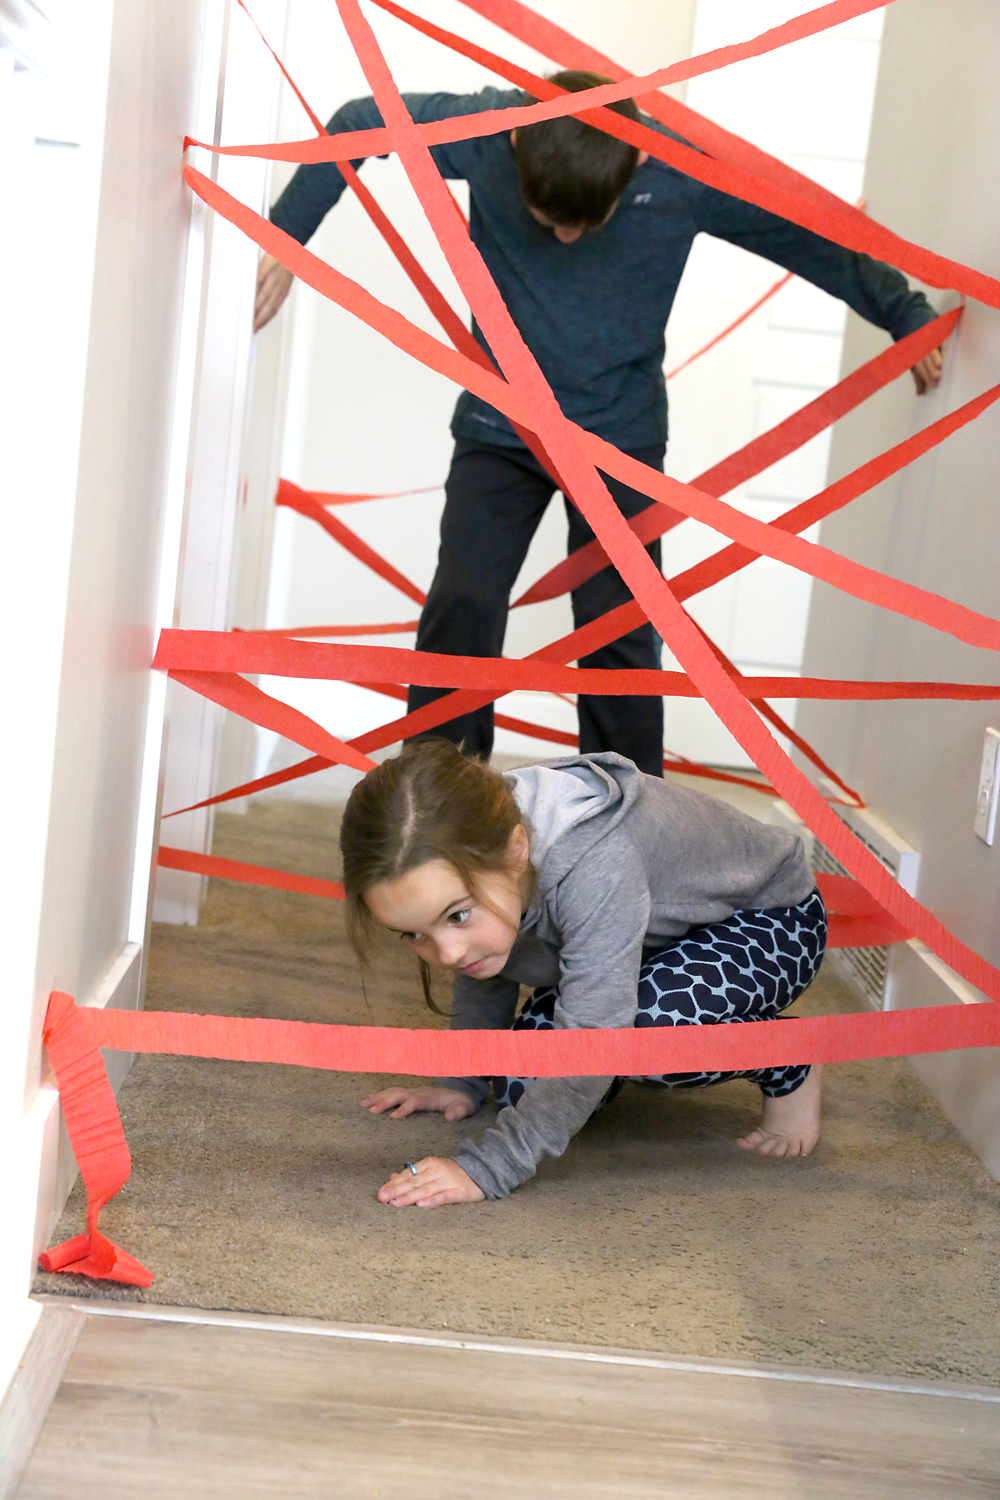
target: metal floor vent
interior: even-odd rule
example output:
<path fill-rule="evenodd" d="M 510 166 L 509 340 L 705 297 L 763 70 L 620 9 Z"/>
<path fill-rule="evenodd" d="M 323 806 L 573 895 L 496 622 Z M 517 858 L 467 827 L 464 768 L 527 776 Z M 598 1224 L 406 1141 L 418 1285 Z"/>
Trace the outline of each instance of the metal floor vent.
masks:
<path fill-rule="evenodd" d="M 915 896 L 920 860 L 920 854 L 871 810 L 832 806 L 832 809 L 908 893 Z M 837 949 L 831 956 L 845 975 L 861 992 L 873 1009 L 884 1009 L 889 971 L 889 946 Z M 847 874 L 845 868 L 812 833 L 793 810 L 783 800 L 772 804 L 771 822 L 796 832 L 804 843 L 807 858 L 814 873 Z"/>

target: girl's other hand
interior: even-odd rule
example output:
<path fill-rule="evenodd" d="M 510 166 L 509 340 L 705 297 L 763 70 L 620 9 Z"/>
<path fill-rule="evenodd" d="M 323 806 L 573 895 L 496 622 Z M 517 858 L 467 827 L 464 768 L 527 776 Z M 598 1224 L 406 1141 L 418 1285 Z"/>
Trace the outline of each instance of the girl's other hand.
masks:
<path fill-rule="evenodd" d="M 443 1112 L 446 1121 L 458 1121 L 475 1113 L 476 1107 L 471 1098 L 461 1091 L 429 1086 L 412 1089 L 397 1087 L 385 1089 L 369 1095 L 362 1102 L 362 1107 L 375 1114 L 391 1111 L 390 1118 L 398 1119 L 406 1117 L 415 1112 Z"/>
<path fill-rule="evenodd" d="M 378 1192 L 378 1199 L 381 1203 L 399 1207 L 412 1206 L 431 1208 L 453 1203 L 482 1201 L 485 1195 L 454 1159 L 423 1158 L 415 1164 L 415 1174 L 407 1167 L 391 1176 L 388 1182 Z"/>

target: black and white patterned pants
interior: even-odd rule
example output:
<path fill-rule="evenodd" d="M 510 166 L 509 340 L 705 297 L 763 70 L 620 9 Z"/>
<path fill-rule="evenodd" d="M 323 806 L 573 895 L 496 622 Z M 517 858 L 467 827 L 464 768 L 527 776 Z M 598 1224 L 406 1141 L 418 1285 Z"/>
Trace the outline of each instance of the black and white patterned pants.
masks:
<path fill-rule="evenodd" d="M 826 912 L 818 888 L 796 907 L 739 911 L 726 921 L 696 928 L 645 959 L 640 969 L 635 1027 L 715 1024 L 775 1019 L 804 992 L 817 973 L 825 948 L 827 932 Z M 744 1077 L 758 1084 L 766 1096 L 788 1095 L 800 1086 L 809 1072 L 809 1065 L 792 1065 L 741 1072 L 705 1072 L 654 1076 L 634 1081 L 668 1087 L 700 1087 Z M 548 987 L 535 990 L 515 1021 L 514 1029 L 552 1029 L 558 989 Z M 516 1105 L 532 1079 L 495 1077 L 492 1082 L 497 1105 Z M 609 1102 L 625 1080 L 616 1079 L 604 1102 Z"/>

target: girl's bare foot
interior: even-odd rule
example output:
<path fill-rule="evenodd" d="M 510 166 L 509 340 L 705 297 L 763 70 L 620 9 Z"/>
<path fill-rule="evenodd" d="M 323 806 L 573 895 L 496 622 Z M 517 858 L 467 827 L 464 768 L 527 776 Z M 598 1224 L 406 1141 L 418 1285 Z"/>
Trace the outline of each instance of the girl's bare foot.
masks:
<path fill-rule="evenodd" d="M 777 1157 L 797 1157 L 810 1155 L 820 1138 L 821 1100 L 821 1066 L 814 1064 L 802 1084 L 793 1093 L 779 1097 L 764 1097 L 762 1122 L 757 1129 L 736 1143 L 742 1148 Z"/>

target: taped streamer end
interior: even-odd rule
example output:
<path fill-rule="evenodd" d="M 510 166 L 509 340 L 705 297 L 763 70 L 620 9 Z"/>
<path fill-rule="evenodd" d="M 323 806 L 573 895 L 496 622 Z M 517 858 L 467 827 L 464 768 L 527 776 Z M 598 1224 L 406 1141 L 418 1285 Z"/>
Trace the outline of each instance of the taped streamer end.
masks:
<path fill-rule="evenodd" d="M 142 1287 L 149 1287 L 154 1279 L 153 1274 L 132 1256 L 113 1245 L 114 1259 L 110 1266 L 100 1265 L 90 1253 L 90 1237 L 83 1233 L 43 1253 L 39 1258 L 39 1267 L 44 1271 L 83 1275 L 94 1279 L 109 1280 Z"/>
<path fill-rule="evenodd" d="M 99 1049 L 91 1041 L 72 996 L 62 991 L 50 994 L 43 1035 L 56 1078 L 69 1137 L 87 1192 L 87 1231 L 40 1255 L 39 1264 L 43 1270 L 64 1272 L 140 1286 L 151 1286 L 154 1274 L 99 1232 L 97 1222 L 101 1209 L 125 1184 L 131 1171 L 131 1161 L 116 1102 Z"/>

